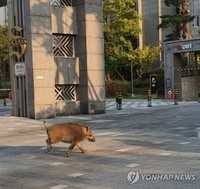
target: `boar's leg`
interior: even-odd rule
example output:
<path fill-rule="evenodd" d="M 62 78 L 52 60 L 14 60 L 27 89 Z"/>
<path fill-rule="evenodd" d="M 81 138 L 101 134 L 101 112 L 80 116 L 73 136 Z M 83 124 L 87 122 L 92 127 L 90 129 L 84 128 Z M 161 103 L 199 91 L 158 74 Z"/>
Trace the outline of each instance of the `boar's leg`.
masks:
<path fill-rule="evenodd" d="M 86 152 L 85 148 L 84 150 L 81 144 L 79 143 L 76 144 L 76 146 L 83 152 L 81 153 L 86 153 Z"/>
<path fill-rule="evenodd" d="M 50 139 L 50 138 L 46 140 L 47 146 L 46 153 L 51 151 L 52 149 L 52 144 L 54 144 L 60 142 L 60 140 L 58 139 Z"/>
<path fill-rule="evenodd" d="M 75 147 L 76 143 L 72 142 L 74 143 L 70 143 L 72 144 L 70 145 L 68 151 L 66 152 L 68 157 L 70 157 L 70 154 L 74 147 Z"/>
<path fill-rule="evenodd" d="M 52 149 L 51 140 L 50 139 L 46 139 L 47 147 L 46 152 L 45 150 L 46 153 L 51 151 Z"/>

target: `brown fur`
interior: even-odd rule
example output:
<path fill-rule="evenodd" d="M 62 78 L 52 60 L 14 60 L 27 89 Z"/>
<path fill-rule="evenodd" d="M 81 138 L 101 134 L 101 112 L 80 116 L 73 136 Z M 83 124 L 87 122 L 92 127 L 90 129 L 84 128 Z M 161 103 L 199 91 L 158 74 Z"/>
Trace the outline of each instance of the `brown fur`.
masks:
<path fill-rule="evenodd" d="M 56 124 L 49 127 L 46 127 L 45 122 L 44 120 L 44 123 L 46 130 L 48 138 L 46 141 L 47 145 L 46 153 L 52 150 L 52 144 L 59 143 L 57 142 L 71 143 L 67 152 L 66 152 L 68 157 L 69 157 L 71 152 L 76 145 L 84 154 L 87 151 L 81 146 L 81 142 L 86 139 L 92 142 L 95 142 L 95 137 L 93 136 L 91 128 L 88 127 L 88 126 L 76 124 L 77 123 L 66 123 Z"/>

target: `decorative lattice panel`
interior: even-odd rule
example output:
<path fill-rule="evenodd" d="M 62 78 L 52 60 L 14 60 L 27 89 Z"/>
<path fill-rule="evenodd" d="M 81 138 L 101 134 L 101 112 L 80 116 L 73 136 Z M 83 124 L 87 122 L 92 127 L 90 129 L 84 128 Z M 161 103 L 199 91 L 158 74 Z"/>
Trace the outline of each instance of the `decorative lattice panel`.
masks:
<path fill-rule="evenodd" d="M 51 5 L 58 6 L 72 6 L 72 0 L 51 0 Z"/>
<path fill-rule="evenodd" d="M 76 86 L 74 85 L 55 85 L 55 91 L 56 95 L 55 100 L 59 101 L 63 100 L 67 100 L 74 101 L 76 100 Z"/>
<path fill-rule="evenodd" d="M 73 57 L 74 57 L 74 38 L 73 36 L 65 35 L 58 35 L 54 34 L 53 37 L 53 55 L 56 56 Z"/>

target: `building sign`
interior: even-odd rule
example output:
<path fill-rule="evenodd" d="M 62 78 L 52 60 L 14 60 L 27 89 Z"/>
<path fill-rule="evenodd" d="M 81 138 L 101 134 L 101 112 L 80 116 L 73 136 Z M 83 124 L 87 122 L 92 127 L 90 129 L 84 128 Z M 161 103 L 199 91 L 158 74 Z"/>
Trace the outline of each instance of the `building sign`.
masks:
<path fill-rule="evenodd" d="M 192 44 L 184 44 L 182 45 L 178 45 L 177 48 L 178 51 L 190 49 L 192 49 Z"/>
<path fill-rule="evenodd" d="M 16 63 L 15 66 L 15 75 L 18 76 L 24 76 L 26 72 L 25 67 L 25 63 Z"/>
<path fill-rule="evenodd" d="M 12 48 L 16 50 L 10 53 L 10 60 L 13 56 L 17 56 L 16 57 L 19 62 L 20 59 L 25 53 L 27 46 L 27 42 L 26 38 L 19 36 L 18 36 L 13 33 L 18 33 L 22 31 L 22 28 L 18 26 L 16 26 L 10 30 L 9 33 L 10 40 L 9 42 L 9 46 L 14 47 Z"/>
<path fill-rule="evenodd" d="M 155 75 L 150 75 L 150 82 L 151 90 L 151 94 L 157 94 L 157 76 Z"/>

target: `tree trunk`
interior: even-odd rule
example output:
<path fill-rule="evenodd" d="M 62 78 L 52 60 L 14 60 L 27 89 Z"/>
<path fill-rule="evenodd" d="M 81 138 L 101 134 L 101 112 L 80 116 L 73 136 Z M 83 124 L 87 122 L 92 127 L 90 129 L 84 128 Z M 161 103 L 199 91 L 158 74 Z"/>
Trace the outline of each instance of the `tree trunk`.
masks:
<path fill-rule="evenodd" d="M 105 79 L 106 81 L 110 81 L 111 79 L 110 72 L 107 72 L 105 75 Z"/>
<path fill-rule="evenodd" d="M 191 38 L 189 28 L 190 24 L 191 23 L 187 22 L 183 24 L 183 35 L 182 33 L 183 39 L 190 39 Z M 181 7 L 182 5 L 182 14 L 185 15 L 189 15 L 189 0 L 185 0 L 183 1 Z"/>

